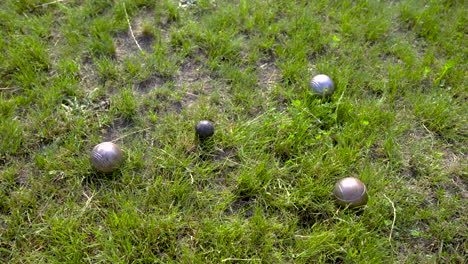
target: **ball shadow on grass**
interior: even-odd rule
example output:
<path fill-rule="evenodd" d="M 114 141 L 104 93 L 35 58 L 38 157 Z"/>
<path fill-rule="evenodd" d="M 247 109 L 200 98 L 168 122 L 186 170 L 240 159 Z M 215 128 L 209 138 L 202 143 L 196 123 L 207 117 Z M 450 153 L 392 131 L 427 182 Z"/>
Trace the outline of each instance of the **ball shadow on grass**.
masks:
<path fill-rule="evenodd" d="M 215 146 L 216 146 L 215 142 L 213 138 L 214 137 L 200 137 L 196 132 L 195 134 L 196 150 L 199 157 L 203 160 L 208 160 L 215 156 L 216 154 Z"/>
<path fill-rule="evenodd" d="M 85 173 L 82 183 L 83 186 L 91 187 L 97 190 L 99 190 L 102 188 L 106 188 L 106 186 L 110 186 L 113 181 L 117 180 L 122 178 L 123 176 L 121 168 L 117 169 L 113 172 L 107 173 L 100 172 L 92 168 L 86 175 Z"/>

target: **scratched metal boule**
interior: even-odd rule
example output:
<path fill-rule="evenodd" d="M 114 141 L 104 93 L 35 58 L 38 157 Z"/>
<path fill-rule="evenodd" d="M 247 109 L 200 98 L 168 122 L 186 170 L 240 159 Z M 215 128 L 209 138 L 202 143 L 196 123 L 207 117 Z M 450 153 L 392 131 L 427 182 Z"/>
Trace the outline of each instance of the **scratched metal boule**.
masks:
<path fill-rule="evenodd" d="M 309 86 L 314 92 L 316 94 L 323 96 L 330 95 L 334 92 L 335 88 L 334 82 L 333 81 L 329 76 L 322 74 L 318 75 L 317 75 L 310 81 Z"/>
<path fill-rule="evenodd" d="M 348 206 L 351 208 L 363 205 L 367 203 L 368 198 L 366 186 L 363 182 L 356 178 L 348 177 L 341 180 L 336 184 L 333 192 L 339 204 L 343 206 Z"/>
<path fill-rule="evenodd" d="M 101 172 L 108 173 L 113 171 L 120 167 L 124 159 L 124 155 L 121 149 L 115 144 L 111 142 L 104 142 L 95 146 L 92 151 L 91 156 L 91 161 L 93 165 L 97 170 Z"/>

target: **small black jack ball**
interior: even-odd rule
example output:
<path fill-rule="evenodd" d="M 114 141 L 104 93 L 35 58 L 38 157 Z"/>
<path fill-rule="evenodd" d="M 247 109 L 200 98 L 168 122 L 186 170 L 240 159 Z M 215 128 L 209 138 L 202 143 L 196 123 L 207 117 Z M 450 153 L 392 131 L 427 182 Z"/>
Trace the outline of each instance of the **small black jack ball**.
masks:
<path fill-rule="evenodd" d="M 213 123 L 207 120 L 201 120 L 195 127 L 196 133 L 199 138 L 201 139 L 205 139 L 211 137 L 214 133 L 215 130 L 214 127 Z"/>

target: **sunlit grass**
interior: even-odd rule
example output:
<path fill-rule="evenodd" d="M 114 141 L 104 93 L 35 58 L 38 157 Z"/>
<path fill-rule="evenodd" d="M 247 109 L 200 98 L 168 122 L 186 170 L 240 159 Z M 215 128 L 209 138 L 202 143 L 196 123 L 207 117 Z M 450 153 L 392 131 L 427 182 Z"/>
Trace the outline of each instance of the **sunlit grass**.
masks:
<path fill-rule="evenodd" d="M 22 1 L 7 0 L 0 3 L 0 227 L 0 261 L 7 263 L 334 263 L 464 263 L 467 247 L 466 138 L 467 134 L 466 75 L 466 11 L 462 1 L 179 1 L 118 0 Z M 355 210 L 337 207 L 331 192 L 338 179 L 351 176 L 366 182 L 370 198 L 366 207 Z M 94 145 L 112 139 L 126 152 L 126 161 L 120 169 L 108 175 L 95 172 L 88 157 Z M 333 77 L 337 91 L 328 98 L 317 97 L 307 88 L 312 76 L 322 73 Z M 216 124 L 215 136 L 203 144 L 196 140 L 194 125 L 205 118 Z"/>

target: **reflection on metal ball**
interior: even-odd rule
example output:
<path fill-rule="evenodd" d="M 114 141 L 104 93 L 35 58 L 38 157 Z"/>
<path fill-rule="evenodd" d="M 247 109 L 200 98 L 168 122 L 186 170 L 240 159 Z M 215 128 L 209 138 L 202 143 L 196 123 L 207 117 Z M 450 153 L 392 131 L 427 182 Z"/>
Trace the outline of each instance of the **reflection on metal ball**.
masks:
<path fill-rule="evenodd" d="M 111 142 L 104 142 L 95 146 L 92 151 L 91 156 L 91 161 L 94 166 L 97 170 L 101 172 L 108 173 L 113 171 L 117 169 L 122 163 L 124 159 L 124 155 L 121 149 L 115 144 Z"/>
<path fill-rule="evenodd" d="M 310 81 L 309 86 L 314 92 L 315 93 L 322 96 L 330 95 L 334 92 L 335 88 L 333 80 L 328 76 L 323 74 L 319 74 L 321 75 L 317 75 Z"/>
<path fill-rule="evenodd" d="M 366 186 L 363 182 L 356 178 L 348 177 L 341 180 L 336 184 L 333 192 L 339 204 L 343 206 L 348 206 L 351 208 L 363 205 L 367 203 L 368 198 Z"/>
<path fill-rule="evenodd" d="M 212 136 L 214 134 L 215 128 L 214 130 L 214 126 L 211 121 L 205 120 L 201 120 L 195 127 L 196 133 L 199 138 L 201 139 L 205 139 Z"/>

